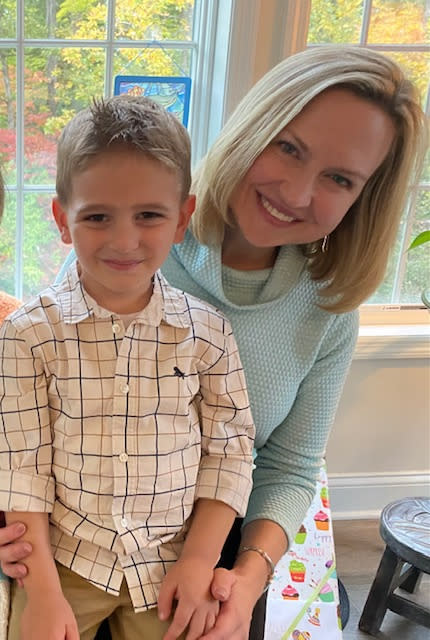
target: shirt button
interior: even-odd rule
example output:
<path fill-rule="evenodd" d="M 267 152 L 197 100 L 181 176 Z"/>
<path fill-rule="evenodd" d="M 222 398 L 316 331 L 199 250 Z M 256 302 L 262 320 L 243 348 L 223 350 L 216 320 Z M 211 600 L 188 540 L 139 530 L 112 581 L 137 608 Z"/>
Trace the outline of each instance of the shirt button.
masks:
<path fill-rule="evenodd" d="M 119 455 L 119 460 L 124 463 L 128 461 L 128 457 L 127 453 L 123 452 Z"/>
<path fill-rule="evenodd" d="M 128 526 L 128 522 L 126 518 L 122 518 L 121 521 L 121 525 L 123 528 L 127 528 Z"/>
<path fill-rule="evenodd" d="M 124 383 L 120 385 L 120 390 L 123 394 L 127 394 L 129 391 L 129 385 L 125 383 Z"/>
<path fill-rule="evenodd" d="M 121 325 L 118 323 L 113 323 L 112 326 L 112 330 L 115 335 L 121 331 Z"/>

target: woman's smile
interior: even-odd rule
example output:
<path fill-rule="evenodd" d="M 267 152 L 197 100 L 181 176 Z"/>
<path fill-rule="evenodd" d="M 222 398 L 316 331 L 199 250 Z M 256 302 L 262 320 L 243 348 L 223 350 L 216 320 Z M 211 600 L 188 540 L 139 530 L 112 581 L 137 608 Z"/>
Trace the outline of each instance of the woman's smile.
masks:
<path fill-rule="evenodd" d="M 281 211 L 278 207 L 271 203 L 266 197 L 261 194 L 257 194 L 262 205 L 266 212 L 268 212 L 271 218 L 276 218 L 272 222 L 278 221 L 282 223 L 288 223 L 299 222 L 298 218 L 292 215 L 288 215 L 285 211 Z"/>

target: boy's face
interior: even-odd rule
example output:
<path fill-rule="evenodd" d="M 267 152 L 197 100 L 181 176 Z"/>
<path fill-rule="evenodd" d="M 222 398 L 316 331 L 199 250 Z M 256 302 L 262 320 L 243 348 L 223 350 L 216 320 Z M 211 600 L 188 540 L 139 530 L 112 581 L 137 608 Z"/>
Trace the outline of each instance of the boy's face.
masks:
<path fill-rule="evenodd" d="M 53 202 L 53 213 L 63 241 L 67 244 L 72 243 L 77 254 L 81 280 L 87 292 L 103 307 L 111 311 L 126 314 L 144 309 L 151 296 L 153 275 L 166 259 L 172 245 L 182 240 L 194 207 L 194 197 L 190 196 L 181 203 L 181 184 L 176 172 L 137 151 L 127 150 L 112 150 L 98 155 L 84 170 L 73 177 L 70 196 L 64 210 L 56 198 Z"/>

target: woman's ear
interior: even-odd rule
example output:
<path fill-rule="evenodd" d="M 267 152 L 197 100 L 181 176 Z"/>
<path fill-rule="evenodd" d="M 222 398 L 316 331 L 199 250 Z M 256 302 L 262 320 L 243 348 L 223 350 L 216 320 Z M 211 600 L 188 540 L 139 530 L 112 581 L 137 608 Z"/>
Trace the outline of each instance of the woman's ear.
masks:
<path fill-rule="evenodd" d="M 58 229 L 60 233 L 61 239 L 64 244 L 72 244 L 72 240 L 68 224 L 67 215 L 66 211 L 62 207 L 57 197 L 54 197 L 52 201 L 52 212 Z"/>

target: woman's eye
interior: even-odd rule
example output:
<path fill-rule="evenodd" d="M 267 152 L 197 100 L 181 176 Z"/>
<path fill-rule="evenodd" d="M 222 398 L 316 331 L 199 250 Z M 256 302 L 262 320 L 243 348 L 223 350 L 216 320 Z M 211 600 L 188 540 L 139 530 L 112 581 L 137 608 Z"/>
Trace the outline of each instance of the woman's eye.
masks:
<path fill-rule="evenodd" d="M 278 144 L 281 149 L 284 153 L 292 155 L 293 154 L 297 153 L 297 151 L 298 151 L 296 146 L 290 142 L 285 140 L 281 140 Z"/>
<path fill-rule="evenodd" d="M 330 176 L 333 181 L 340 186 L 348 188 L 352 186 L 352 184 L 350 180 L 341 175 L 337 174 L 333 174 Z"/>

